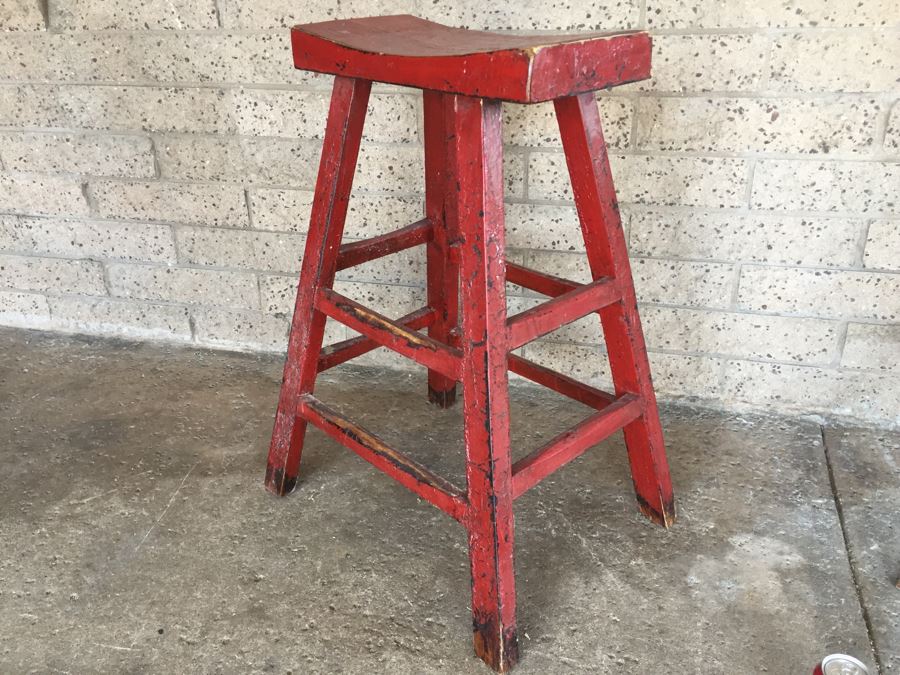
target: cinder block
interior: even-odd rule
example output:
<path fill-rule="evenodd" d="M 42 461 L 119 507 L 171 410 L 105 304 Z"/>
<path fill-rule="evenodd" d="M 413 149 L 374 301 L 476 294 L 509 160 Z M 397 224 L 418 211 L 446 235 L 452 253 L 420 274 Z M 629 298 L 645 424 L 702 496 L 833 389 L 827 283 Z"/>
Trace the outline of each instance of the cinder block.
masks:
<path fill-rule="evenodd" d="M 747 171 L 746 159 L 633 156 L 612 156 L 611 163 L 619 201 L 646 204 L 721 207 L 734 207 L 743 205 Z M 571 200 L 572 196 L 568 171 L 563 153 L 530 153 L 528 173 L 528 197 L 534 199 L 559 200 Z"/>
<path fill-rule="evenodd" d="M 774 408 L 781 411 L 794 410 L 806 413 L 817 412 L 865 419 L 886 425 L 895 424 L 900 420 L 900 379 L 894 374 L 882 374 L 860 371 L 840 371 L 806 366 L 771 364 L 742 361 L 728 361 L 724 373 L 724 399 L 727 405 L 736 406 L 744 404 L 757 408 Z"/>
<path fill-rule="evenodd" d="M 290 272 L 298 272 L 305 245 L 305 237 L 301 235 L 275 232 L 257 232 L 211 228 L 177 228 L 176 233 L 180 262 L 191 265 Z"/>
<path fill-rule="evenodd" d="M 865 256 L 864 260 L 866 268 L 871 268 L 900 271 L 900 220 L 875 220 L 870 224 L 865 249 Z"/>
<path fill-rule="evenodd" d="M 730 302 L 733 276 L 733 265 L 729 264 L 637 258 L 632 260 L 632 270 L 638 301 L 645 303 L 696 306 L 715 308 L 727 308 Z M 545 251 L 532 251 L 526 254 L 525 264 L 538 270 L 583 283 L 591 278 L 585 254 L 579 254 Z"/>
<path fill-rule="evenodd" d="M 142 84 L 173 83 L 315 84 L 328 89 L 332 78 L 296 70 L 293 66 L 289 38 L 285 30 L 266 33 L 240 34 L 186 31 L 38 33 L 21 34 L 0 32 L 0 79 L 14 81 L 95 82 L 138 83 Z"/>
<path fill-rule="evenodd" d="M 305 248 L 306 240 L 304 236 L 278 232 L 254 234 L 253 246 L 255 266 L 259 269 L 295 273 L 299 271 Z"/>
<path fill-rule="evenodd" d="M 503 135 L 505 144 L 518 146 L 561 147 L 560 134 L 553 103 L 544 103 L 535 105 L 525 105 L 505 104 L 503 108 Z M 598 103 L 603 124 L 603 130 L 607 144 L 612 148 L 626 148 L 630 142 L 633 108 L 631 99 L 616 97 L 598 97 Z"/>
<path fill-rule="evenodd" d="M 556 250 L 561 251 L 584 251 L 584 245 L 578 216 L 574 206 L 554 205 L 542 205 L 526 203 L 507 203 L 505 207 L 506 243 L 509 248 Z"/>
<path fill-rule="evenodd" d="M 255 241 L 258 233 L 231 229 L 183 227 L 176 229 L 175 234 L 180 263 L 185 264 L 229 268 L 257 269 L 255 250 Z"/>
<path fill-rule="evenodd" d="M 243 191 L 239 187 L 228 185 L 193 185 L 158 182 L 137 182 L 95 181 L 90 183 L 89 190 L 97 211 L 103 217 L 130 220 L 145 220 L 168 221 L 177 223 L 244 227 L 248 227 L 248 216 Z"/>
<path fill-rule="evenodd" d="M 50 323 L 50 314 L 49 305 L 45 296 L 33 293 L 25 293 L 10 291 L 0 291 L 0 325 L 13 327 L 28 328 L 48 328 Z"/>
<path fill-rule="evenodd" d="M 717 397 L 720 389 L 719 374 L 721 360 L 694 356 L 650 352 L 649 357 L 655 390 L 660 394 L 671 397 L 684 397 L 713 399 Z M 569 375 L 576 379 L 608 391 L 612 391 L 612 381 L 608 358 L 602 350 L 595 346 L 573 345 L 539 341 L 529 344 L 525 349 L 525 357 L 547 367 Z"/>
<path fill-rule="evenodd" d="M 276 136 L 294 138 L 322 139 L 324 133 L 330 98 L 330 94 L 327 90 L 319 91 L 308 91 L 241 89 L 232 93 L 232 109 L 238 132 L 243 135 L 258 136 Z M 368 131 L 368 118 L 365 127 Z"/>
<path fill-rule="evenodd" d="M 53 293 L 78 293 L 94 295 L 106 295 L 102 265 L 94 261 L 31 257 L 8 254 L 0 254 L 0 287 L 22 290 L 43 291 Z"/>
<path fill-rule="evenodd" d="M 900 92 L 900 41 L 893 30 L 874 30 L 870 32 L 852 31 L 829 31 L 778 35 L 771 50 L 769 69 L 769 83 L 771 88 L 779 91 L 824 92 Z M 847 10 L 854 11 L 856 6 L 848 5 Z"/>
<path fill-rule="evenodd" d="M 765 57 L 769 47 L 768 37 L 760 34 L 744 35 L 716 34 L 704 35 L 691 34 L 687 35 L 653 35 L 652 79 L 620 87 L 619 91 L 635 90 L 669 92 L 743 92 L 758 91 L 763 80 Z"/>
<path fill-rule="evenodd" d="M 900 317 L 900 275 L 887 273 L 863 272 L 836 270 L 798 269 L 744 265 L 741 273 L 738 303 L 741 308 L 758 311 L 794 313 L 833 318 L 853 318 L 895 321 Z"/>
<path fill-rule="evenodd" d="M 637 28 L 640 17 L 640 6 L 638 0 L 625 0 L 618 2 L 611 0 L 601 0 L 589 3 L 567 0 L 550 4 L 530 2 L 485 4 L 479 0 L 458 0 L 452 3 L 425 3 L 414 12 L 428 19 L 454 26 L 460 26 L 482 30 L 549 31 L 610 31 Z"/>
<path fill-rule="evenodd" d="M 298 280 L 297 275 L 271 275 L 261 274 L 259 278 L 260 291 L 263 311 L 276 317 L 292 319 L 297 292 Z M 325 334 L 323 342 L 325 345 L 343 340 L 357 335 L 336 321 L 328 319 L 326 323 Z M 398 288 L 397 292 L 402 296 L 407 292 L 405 288 Z"/>
<path fill-rule="evenodd" d="M 310 189 L 314 188 L 320 152 L 320 142 L 311 140 L 299 140 L 272 138 L 243 138 L 223 136 L 176 136 L 161 138 L 157 144 L 157 157 L 162 177 L 169 179 L 201 181 L 223 181 L 256 184 L 290 185 Z"/>
<path fill-rule="evenodd" d="M 655 392 L 664 397 L 674 397 L 701 400 L 715 400 L 721 398 L 721 359 L 707 357 L 653 352 L 648 353 Z"/>
<path fill-rule="evenodd" d="M 900 372 L 900 325 L 886 325 L 849 323 L 846 341 L 841 360 L 841 367 Z"/>
<path fill-rule="evenodd" d="M 735 360 L 726 361 L 723 380 L 725 402 L 750 404 L 756 406 L 779 407 L 783 410 L 800 408 L 810 412 L 834 409 L 840 396 L 842 375 L 837 371 L 808 366 L 773 364 Z"/>
<path fill-rule="evenodd" d="M 646 306 L 641 311 L 648 348 L 653 349 L 704 353 L 736 357 L 826 365 L 834 361 L 837 344 L 837 322 L 824 320 Z"/>
<path fill-rule="evenodd" d="M 292 314 L 296 298 L 298 283 L 298 275 L 283 275 L 259 274 L 259 287 L 262 311 L 273 315 L 278 314 L 289 316 Z"/>
<path fill-rule="evenodd" d="M 368 3 L 364 15 L 395 14 L 415 14 L 427 19 L 451 25 L 487 30 L 609 30 L 636 27 L 639 19 L 639 6 L 636 0 L 616 3 L 606 0 L 585 5 L 575 2 L 566 2 L 538 8 L 529 3 L 487 6 L 474 0 L 465 0 L 449 4 L 422 4 L 414 0 L 381 0 Z M 254 29 L 285 28 L 297 23 L 324 21 L 341 17 L 333 5 L 307 6 L 303 11 L 288 0 L 227 0 L 224 9 L 225 25 L 230 28 L 234 27 Z"/>
<path fill-rule="evenodd" d="M 900 154 L 900 103 L 895 103 L 891 111 L 889 119 L 886 127 L 886 131 L 884 143 L 885 150 L 894 155 Z"/>
<path fill-rule="evenodd" d="M 709 263 L 640 258 L 632 260 L 632 273 L 639 302 L 715 308 L 725 308 L 729 306 L 733 288 L 734 266 L 730 264 Z"/>
<path fill-rule="evenodd" d="M 0 135 L 0 159 L 6 168 L 13 171 L 88 174 L 96 176 L 108 176 L 148 178 L 155 176 L 153 153 L 150 139 L 138 136 L 113 136 L 90 134 L 52 133 L 9 133 Z"/>
<path fill-rule="evenodd" d="M 284 30 L 267 33 L 183 33 L 176 31 L 167 34 L 153 33 L 134 33 L 133 45 L 123 45 L 123 49 L 131 49 L 133 59 L 139 58 L 138 67 L 112 78 L 118 81 L 134 81 L 157 83 L 208 83 L 317 85 L 327 89 L 330 85 L 331 77 L 297 70 L 293 66 L 289 36 Z"/>
<path fill-rule="evenodd" d="M 853 266 L 856 261 L 857 243 L 865 223 L 862 219 L 781 216 L 759 213 L 717 212 L 632 208 L 630 212 L 630 250 L 633 255 L 666 258 L 711 259 L 735 261 L 764 262 L 789 265 L 826 266 Z"/>
<path fill-rule="evenodd" d="M 57 215 L 78 216 L 87 215 L 89 208 L 79 181 L 68 177 L 32 174 L 0 173 L 0 211 L 39 215 Z"/>
<path fill-rule="evenodd" d="M 354 193 L 349 202 L 344 232 L 346 238 L 367 238 L 386 233 L 415 222 L 422 218 L 424 213 L 424 203 L 422 197 L 403 197 Z M 303 233 L 307 232 L 313 195 L 313 191 L 265 188 L 250 188 L 249 194 L 252 222 L 253 227 L 259 229 Z"/>
<path fill-rule="evenodd" d="M 307 190 L 251 187 L 248 191 L 248 197 L 252 227 L 257 229 L 307 234 L 314 190 Z M 349 210 L 344 232 L 349 232 Z M 350 201 L 351 208 L 356 199 L 355 195 Z"/>
<path fill-rule="evenodd" d="M 343 18 L 338 12 L 337 6 L 329 3 L 299 6 L 289 0 L 224 0 L 222 7 L 224 25 L 228 28 L 255 29 L 288 28 L 296 24 L 317 22 Z M 391 13 L 415 13 L 415 3 L 411 0 L 404 6 L 403 0 L 393 0 Z M 379 12 L 366 10 L 366 14 L 375 14 Z"/>
<path fill-rule="evenodd" d="M 93 0 L 67 0 L 63 2 L 50 1 L 49 6 L 49 25 L 56 30 L 108 30 L 112 29 L 129 30 L 154 29 L 209 29 L 218 27 L 215 0 L 143 0 L 139 4 L 122 0 L 107 0 L 100 2 Z"/>
<path fill-rule="evenodd" d="M 640 150 L 688 152 L 741 152 L 831 154 L 854 154 L 871 153 L 874 145 L 876 123 L 883 111 L 883 104 L 874 99 L 845 99 L 830 101 L 765 98 L 699 98 L 642 98 L 638 100 L 636 143 Z"/>
<path fill-rule="evenodd" d="M 121 264 L 114 263 L 107 265 L 110 294 L 117 297 L 167 301 L 190 304 L 251 309 L 259 309 L 259 292 L 255 275 L 231 270 L 224 271 L 149 265 Z"/>
<path fill-rule="evenodd" d="M 1 84 L 0 89 L 0 126 L 21 128 L 59 126 L 66 113 L 65 109 L 58 101 L 58 87 L 47 85 L 33 85 Z M 0 33 L 0 44 L 2 44 L 2 33 Z"/>
<path fill-rule="evenodd" d="M 412 285 L 420 285 L 426 282 L 426 269 L 425 248 L 421 246 L 384 257 L 338 272 L 338 278 L 345 281 L 356 281 L 376 283 Z"/>
<path fill-rule="evenodd" d="M 329 91 L 311 91 L 242 89 L 232 93 L 232 102 L 238 133 L 245 135 L 274 136 L 321 139 L 324 134 L 331 95 Z M 418 141 L 419 102 L 422 98 L 417 94 L 372 94 L 364 126 L 364 140 L 389 143 Z"/>
<path fill-rule="evenodd" d="M 712 29 L 822 27 L 849 27 L 890 25 L 900 22 L 900 11 L 892 0 L 863 0 L 853 3 L 837 3 L 819 2 L 803 3 L 780 0 L 732 0 L 727 3 L 711 0 L 647 0 L 647 23 L 650 28 L 697 28 Z"/>
<path fill-rule="evenodd" d="M 28 0 L 6 0 L 0 7 L 0 31 L 45 31 L 45 19 L 39 3 Z"/>
<path fill-rule="evenodd" d="M 524 198 L 525 194 L 525 171 L 527 156 L 523 153 L 505 152 L 503 159 L 504 195 L 508 198 Z"/>
<path fill-rule="evenodd" d="M 131 338 L 190 341 L 191 333 L 187 308 L 178 306 L 101 298 L 85 298 L 67 296 L 48 298 L 50 304 L 53 329 L 69 332 L 118 335 Z"/>
<path fill-rule="evenodd" d="M 286 350 L 289 325 L 289 319 L 282 316 L 276 316 L 254 311 L 233 309 L 197 307 L 191 312 L 195 327 L 196 341 L 200 344 L 223 348 L 253 351 L 282 351 Z"/>
<path fill-rule="evenodd" d="M 358 163 L 353 187 L 364 192 L 380 192 L 404 194 L 424 193 L 424 161 L 422 147 L 407 145 L 377 145 L 369 143 L 361 146 Z M 313 162 L 314 168 L 317 168 L 317 162 Z M 318 152 L 313 156 L 318 158 Z"/>
<path fill-rule="evenodd" d="M 18 221 L 5 223 L 0 219 L 0 249 L 22 253 L 31 253 L 78 258 L 94 258 L 154 262 L 175 262 L 174 237 L 170 226 L 160 225 L 91 221 L 87 220 L 63 220 L 21 217 Z"/>
<path fill-rule="evenodd" d="M 608 391 L 613 390 L 608 357 L 603 347 L 571 344 L 543 341 L 536 341 L 524 346 L 524 357 L 541 365 L 574 378 L 580 381 Z"/>
<path fill-rule="evenodd" d="M 755 208 L 779 210 L 806 210 L 846 212 L 853 215 L 863 213 L 885 213 L 900 214 L 900 200 L 896 199 L 900 191 L 900 164 L 884 162 L 826 162 L 795 160 L 772 160 L 757 161 L 754 175 L 751 198 L 751 205 Z"/>
<path fill-rule="evenodd" d="M 233 133 L 237 129 L 229 114 L 226 92 L 212 88 L 171 88 L 120 86 L 90 86 L 66 85 L 50 90 L 58 95 L 58 104 L 62 109 L 57 122 L 49 125 L 76 128 L 118 131 L 129 131 L 219 133 Z"/>

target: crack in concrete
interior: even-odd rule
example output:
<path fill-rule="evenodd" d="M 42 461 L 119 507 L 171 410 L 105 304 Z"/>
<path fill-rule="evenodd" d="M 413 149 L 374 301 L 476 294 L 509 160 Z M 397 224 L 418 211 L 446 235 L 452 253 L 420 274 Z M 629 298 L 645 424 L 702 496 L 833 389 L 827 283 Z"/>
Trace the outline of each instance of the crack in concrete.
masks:
<path fill-rule="evenodd" d="M 199 463 L 199 460 L 192 465 L 183 478 L 181 482 L 170 498 L 164 510 L 148 530 L 136 547 L 133 553 L 137 553 L 138 551 L 156 527 L 163 519 L 172 505 L 177 495 L 184 485 L 190 475 Z"/>
<path fill-rule="evenodd" d="M 828 476 L 846 554 L 852 582 L 865 626 L 873 658 L 878 675 L 884 675 L 884 669 L 878 647 L 875 638 L 875 634 L 870 614 L 864 600 L 859 578 L 858 564 L 852 551 L 847 531 L 842 503 L 837 486 L 834 469 L 830 455 L 824 426 L 819 425 L 820 433 Z"/>

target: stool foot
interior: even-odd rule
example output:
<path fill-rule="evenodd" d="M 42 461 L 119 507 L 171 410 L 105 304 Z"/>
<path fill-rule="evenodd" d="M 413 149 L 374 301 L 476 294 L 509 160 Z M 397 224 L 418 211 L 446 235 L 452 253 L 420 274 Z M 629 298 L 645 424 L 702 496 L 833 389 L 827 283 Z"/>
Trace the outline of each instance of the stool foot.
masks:
<path fill-rule="evenodd" d="M 280 466 L 274 466 L 270 464 L 267 467 L 265 477 L 265 486 L 268 491 L 279 496 L 284 496 L 290 493 L 296 488 L 297 476 L 286 476 L 284 468 Z"/>
<path fill-rule="evenodd" d="M 661 502 L 663 506 L 661 510 L 653 507 L 641 496 L 637 495 L 638 506 L 643 515 L 653 522 L 665 528 L 668 528 L 674 525 L 677 518 L 674 499 L 670 498 L 667 502 Z"/>
<path fill-rule="evenodd" d="M 519 662 L 519 650 L 517 634 L 515 627 L 500 631 L 495 621 L 491 620 L 481 622 L 475 617 L 474 622 L 474 647 L 476 655 L 495 671 L 500 672 L 507 672 Z"/>
<path fill-rule="evenodd" d="M 452 389 L 440 391 L 428 386 L 428 397 L 430 403 L 444 409 L 450 408 L 456 402 L 457 396 L 457 391 L 455 385 Z"/>

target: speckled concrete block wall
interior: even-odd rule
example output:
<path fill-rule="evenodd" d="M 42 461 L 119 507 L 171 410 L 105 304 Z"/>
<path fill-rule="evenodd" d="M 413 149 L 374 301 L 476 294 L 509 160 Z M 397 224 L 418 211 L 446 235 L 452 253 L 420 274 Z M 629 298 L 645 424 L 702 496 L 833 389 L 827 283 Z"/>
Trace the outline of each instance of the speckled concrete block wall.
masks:
<path fill-rule="evenodd" d="M 718 405 L 849 416 L 884 424 L 900 423 L 900 3 L 895 0 L 732 0 L 601 0 L 594 2 L 367 0 L 351 3 L 282 0 L 0 0 L 0 320 L 2 324 L 181 341 L 226 348 L 283 350 L 328 101 L 330 78 L 295 72 L 290 65 L 287 25 L 336 17 L 404 12 L 471 28 L 554 31 L 646 28 L 654 34 L 654 79 L 600 95 L 657 385 L 661 398 L 688 397 Z M 584 256 L 551 106 L 505 107 L 508 244 L 512 260 L 585 279 Z M 421 106 L 415 91 L 377 86 L 370 109 L 346 234 L 353 238 L 372 236 L 418 219 L 422 207 Z M 396 316 L 423 304 L 423 257 L 418 250 L 341 273 L 340 290 Z M 595 381 L 608 380 L 597 321 L 587 318 L 525 348 L 529 357 Z M 512 308 L 530 307 L 535 298 L 510 292 Z M 368 360 L 403 363 L 375 352 Z M 345 336 L 343 327 L 330 328 L 330 338 Z"/>

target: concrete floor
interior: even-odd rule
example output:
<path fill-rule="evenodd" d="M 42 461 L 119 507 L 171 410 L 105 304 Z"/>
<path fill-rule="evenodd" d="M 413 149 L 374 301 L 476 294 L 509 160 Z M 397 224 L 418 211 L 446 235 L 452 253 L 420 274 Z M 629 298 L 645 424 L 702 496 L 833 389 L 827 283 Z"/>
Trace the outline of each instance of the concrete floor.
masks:
<path fill-rule="evenodd" d="M 278 500 L 261 486 L 280 374 L 280 359 L 0 329 L 0 669 L 1 673 L 60 672 L 487 673 L 472 655 L 465 539 L 462 527 L 320 433 L 311 430 L 297 492 Z M 517 673 L 808 673 L 823 654 L 845 650 L 886 673 L 900 672 L 900 591 L 892 585 L 900 571 L 900 436 L 862 429 L 825 429 L 812 422 L 667 407 L 664 420 L 680 513 L 679 524 L 667 532 L 642 519 L 635 506 L 621 437 L 605 442 L 522 497 L 516 504 L 516 563 L 522 660 Z M 460 481 L 463 471 L 459 408 L 442 412 L 424 403 L 422 376 L 378 373 L 380 396 L 369 393 L 377 374 L 347 367 L 326 373 L 317 390 L 324 401 L 355 413 L 359 421 L 428 465 Z M 514 388 L 514 444 L 523 452 L 587 414 L 580 406 L 526 386 Z"/>

